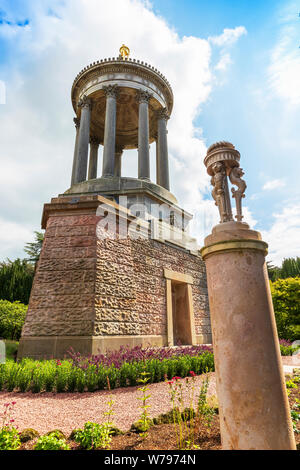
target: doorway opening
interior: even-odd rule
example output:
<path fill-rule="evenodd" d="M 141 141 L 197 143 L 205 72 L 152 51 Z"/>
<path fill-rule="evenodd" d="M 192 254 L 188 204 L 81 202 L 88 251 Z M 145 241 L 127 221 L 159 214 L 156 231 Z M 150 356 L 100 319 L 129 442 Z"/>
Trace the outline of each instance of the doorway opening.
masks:
<path fill-rule="evenodd" d="M 184 283 L 178 283 L 175 281 L 171 281 L 172 295 L 172 306 L 173 328 L 173 337 L 174 345 L 192 345 L 191 329 L 189 324 L 190 320 L 189 316 L 188 293 L 188 284 Z"/>
<path fill-rule="evenodd" d="M 164 271 L 167 287 L 167 324 L 168 344 L 169 346 L 190 345 L 196 344 L 196 340 L 193 308 L 192 295 L 192 286 L 193 280 L 191 276 L 175 272 L 165 269 Z"/>

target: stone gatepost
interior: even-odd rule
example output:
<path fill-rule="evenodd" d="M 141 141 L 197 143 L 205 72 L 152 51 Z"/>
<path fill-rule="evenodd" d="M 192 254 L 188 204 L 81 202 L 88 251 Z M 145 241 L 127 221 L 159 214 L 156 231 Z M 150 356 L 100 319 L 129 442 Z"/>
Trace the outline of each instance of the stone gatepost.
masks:
<path fill-rule="evenodd" d="M 206 267 L 213 340 L 222 445 L 223 449 L 262 450 L 271 450 L 296 449 L 285 383 L 265 259 L 267 252 L 267 244 L 261 240 L 260 233 L 251 229 L 243 220 L 241 203 L 246 187 L 242 170 L 239 166 L 240 154 L 231 143 L 219 142 L 209 148 L 204 162 L 211 177 L 213 188 L 212 195 L 220 212 L 220 224 L 214 227 L 211 234 L 205 240 L 205 245 L 201 251 Z M 231 189 L 232 197 L 236 199 L 237 221 L 233 221 L 227 177 L 238 189 Z"/>

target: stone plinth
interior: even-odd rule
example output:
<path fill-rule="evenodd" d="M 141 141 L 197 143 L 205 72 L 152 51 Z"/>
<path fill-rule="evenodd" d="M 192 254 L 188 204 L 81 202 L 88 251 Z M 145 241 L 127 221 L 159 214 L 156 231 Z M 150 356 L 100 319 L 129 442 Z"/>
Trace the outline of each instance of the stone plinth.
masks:
<path fill-rule="evenodd" d="M 249 229 L 247 224 L 235 222 L 227 222 L 214 227 L 212 234 L 205 239 L 205 246 L 201 251 L 206 265 L 216 373 L 222 443 L 223 449 L 295 449 L 295 445 L 289 408 L 280 356 L 280 352 L 265 260 L 268 245 L 262 241 L 259 233 Z"/>
<path fill-rule="evenodd" d="M 51 357 L 62 358 L 71 347 L 84 354 L 104 352 L 108 349 L 117 349 L 122 345 L 146 345 L 160 346 L 168 344 L 167 295 L 167 281 L 164 269 L 190 276 L 192 284 L 188 287 L 189 303 L 192 298 L 195 327 L 196 341 L 200 343 L 210 343 L 211 339 L 205 271 L 204 264 L 200 256 L 171 244 L 147 238 L 148 223 L 144 221 L 145 238 L 137 239 L 104 238 L 99 236 L 99 223 L 103 219 L 98 210 L 101 204 L 106 204 L 107 210 L 117 214 L 117 222 L 135 223 L 138 219 L 132 216 L 127 209 L 101 196 L 65 196 L 52 199 L 51 203 L 44 206 L 42 225 L 46 230 L 42 251 L 37 267 L 26 319 L 21 338 L 18 357 L 27 356 L 37 358 Z"/>

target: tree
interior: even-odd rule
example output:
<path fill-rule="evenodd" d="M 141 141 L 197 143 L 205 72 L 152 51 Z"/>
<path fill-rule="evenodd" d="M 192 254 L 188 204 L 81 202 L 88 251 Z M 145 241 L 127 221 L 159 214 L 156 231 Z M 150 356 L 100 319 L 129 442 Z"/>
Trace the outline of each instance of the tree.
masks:
<path fill-rule="evenodd" d="M 300 276 L 300 257 L 294 258 L 287 258 L 283 260 L 281 268 L 271 264 L 272 262 L 267 261 L 267 266 L 269 279 L 273 282 L 278 279 L 284 279 L 292 277 L 292 278 Z"/>
<path fill-rule="evenodd" d="M 278 279 L 274 282 L 270 282 L 272 296 L 275 315 L 279 338 L 294 341 L 300 339 L 300 277 L 293 278 Z"/>
<path fill-rule="evenodd" d="M 24 250 L 29 256 L 30 257 L 26 260 L 35 263 L 39 260 L 40 255 L 44 238 L 44 233 L 36 231 L 34 232 L 35 236 L 35 241 L 31 243 L 26 243 Z"/>
<path fill-rule="evenodd" d="M 267 264 L 268 276 L 270 280 L 274 282 L 278 277 L 279 276 L 280 268 L 271 264 L 271 262 L 267 261 L 266 264 Z"/>
<path fill-rule="evenodd" d="M 8 260 L 5 262 L 0 263 L 0 299 L 7 300 L 11 302 L 19 301 L 25 304 L 28 304 L 30 294 L 34 275 L 34 266 L 26 260 L 17 259 L 14 261 Z"/>
<path fill-rule="evenodd" d="M 296 258 L 288 258 L 283 260 L 282 266 L 280 270 L 280 278 L 285 279 L 285 278 L 294 277 L 300 276 L 300 258 L 298 257 Z"/>

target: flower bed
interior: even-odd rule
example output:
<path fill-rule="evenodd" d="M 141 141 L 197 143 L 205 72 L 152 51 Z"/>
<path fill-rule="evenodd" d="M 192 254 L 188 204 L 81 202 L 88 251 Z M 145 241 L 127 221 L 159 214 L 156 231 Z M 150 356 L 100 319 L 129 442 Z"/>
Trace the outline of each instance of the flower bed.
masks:
<path fill-rule="evenodd" d="M 0 366 L 0 390 L 38 393 L 43 391 L 60 393 L 65 392 L 92 392 L 108 388 L 113 389 L 119 387 L 136 386 L 143 371 L 149 375 L 149 383 L 159 382 L 175 376 L 186 377 L 191 369 L 197 374 L 214 371 L 214 359 L 210 348 L 203 346 L 194 347 L 164 348 L 151 348 L 143 349 L 139 347 L 131 348 L 121 348 L 116 352 L 110 352 L 105 355 L 97 355 L 86 358 L 72 352 L 70 359 L 61 360 L 48 360 L 38 361 L 30 359 L 24 359 L 17 363 L 10 360 Z"/>

